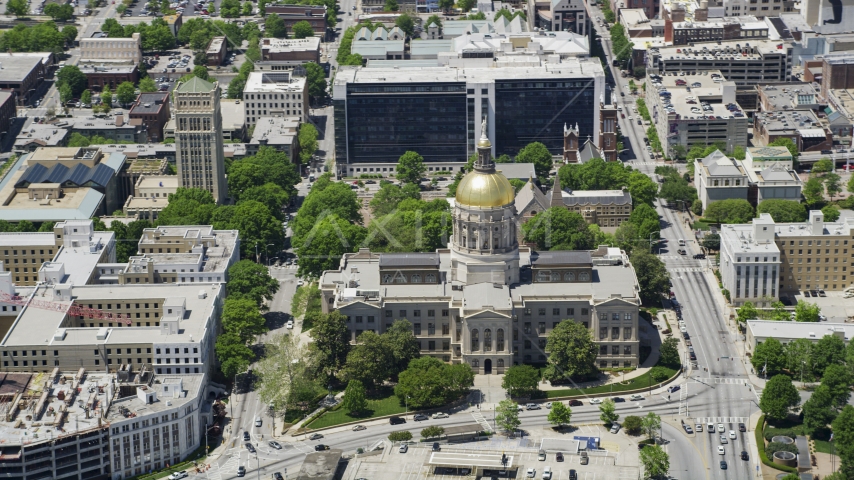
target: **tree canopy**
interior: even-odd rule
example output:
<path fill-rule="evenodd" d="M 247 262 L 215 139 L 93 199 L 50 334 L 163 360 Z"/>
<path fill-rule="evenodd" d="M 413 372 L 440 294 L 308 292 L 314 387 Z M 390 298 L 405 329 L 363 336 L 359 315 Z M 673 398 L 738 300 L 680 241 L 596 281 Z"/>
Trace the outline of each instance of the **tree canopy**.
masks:
<path fill-rule="evenodd" d="M 535 243 L 538 250 L 589 250 L 595 248 L 593 236 L 588 228 L 587 223 L 579 213 L 570 211 L 561 206 L 550 208 L 537 214 L 521 226 L 526 242 Z"/>
<path fill-rule="evenodd" d="M 446 404 L 459 398 L 467 393 L 473 384 L 474 374 L 471 368 L 465 364 L 448 364 L 434 357 L 427 356 L 411 360 L 408 368 L 400 373 L 398 382 L 394 390 L 396 395 L 402 402 L 406 401 L 411 408 L 433 408 Z"/>
<path fill-rule="evenodd" d="M 636 249 L 632 251 L 630 258 L 637 276 L 640 287 L 640 296 L 643 304 L 656 305 L 660 302 L 661 296 L 669 291 L 669 287 L 670 277 L 664 264 L 659 257 L 646 251 Z"/>
<path fill-rule="evenodd" d="M 791 223 L 802 222 L 807 219 L 807 212 L 805 206 L 798 201 L 777 199 L 768 199 L 759 203 L 756 210 L 757 216 L 762 213 L 769 213 L 776 223 Z"/>
<path fill-rule="evenodd" d="M 533 142 L 522 148 L 515 157 L 515 163 L 533 163 L 537 177 L 541 179 L 545 179 L 549 177 L 549 173 L 554 164 L 552 155 L 544 144 L 537 142 Z"/>
<path fill-rule="evenodd" d="M 419 184 L 426 170 L 423 157 L 417 153 L 412 151 L 406 151 L 399 159 L 396 169 L 396 176 L 401 182 L 408 183 Z"/>
<path fill-rule="evenodd" d="M 781 372 L 785 364 L 785 358 L 782 344 L 776 339 L 772 337 L 756 345 L 754 354 L 750 360 L 757 374 L 769 377 L 776 375 Z"/>
<path fill-rule="evenodd" d="M 704 218 L 710 222 L 715 223 L 727 224 L 748 223 L 754 218 L 754 210 L 751 204 L 747 200 L 741 199 L 728 199 L 717 201 L 709 205 L 704 213 Z"/>
<path fill-rule="evenodd" d="M 515 397 L 530 396 L 537 391 L 540 378 L 538 370 L 530 365 L 524 364 L 509 367 L 505 372 L 502 382 L 502 388 L 506 390 L 510 396 Z"/>
<path fill-rule="evenodd" d="M 800 403 L 800 397 L 790 378 L 785 375 L 776 375 L 767 382 L 760 399 L 759 406 L 763 413 L 771 419 L 782 420 L 786 418 L 790 409 Z"/>
<path fill-rule="evenodd" d="M 266 267 L 260 264 L 244 259 L 231 266 L 227 271 L 228 275 L 227 289 L 230 298 L 239 297 L 243 297 L 251 299 L 259 307 L 266 301 L 271 300 L 273 296 L 279 289 L 279 282 L 270 276 L 269 271 Z"/>
<path fill-rule="evenodd" d="M 596 371 L 595 361 L 598 354 L 598 347 L 593 340 L 592 334 L 584 324 L 570 319 L 562 321 L 553 329 L 546 342 L 546 350 L 549 354 L 548 359 L 548 364 L 544 373 L 544 378 L 551 380 L 568 379 L 572 377 L 587 375 Z"/>

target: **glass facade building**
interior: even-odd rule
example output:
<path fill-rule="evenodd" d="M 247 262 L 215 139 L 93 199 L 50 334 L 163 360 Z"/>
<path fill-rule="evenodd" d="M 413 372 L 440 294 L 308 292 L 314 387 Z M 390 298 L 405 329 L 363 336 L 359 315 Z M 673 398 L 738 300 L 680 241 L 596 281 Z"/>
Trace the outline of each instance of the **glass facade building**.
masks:
<path fill-rule="evenodd" d="M 556 81 L 552 79 L 526 79 L 522 80 L 495 80 L 495 95 L 496 155 L 506 154 L 514 157 L 528 143 L 537 142 L 543 143 L 553 155 L 563 154 L 563 137 L 564 125 L 578 124 L 580 143 L 594 135 L 596 118 L 596 99 L 593 79 L 577 79 Z"/>
<path fill-rule="evenodd" d="M 372 163 L 385 163 L 396 164 L 400 156 L 407 151 L 416 151 L 428 162 L 455 162 L 464 161 L 466 157 L 466 93 L 465 82 L 429 84 L 410 83 L 402 84 L 348 84 L 346 101 L 335 102 L 336 149 L 338 158 L 347 158 L 349 164 Z M 338 130 L 346 125 L 346 131 Z"/>

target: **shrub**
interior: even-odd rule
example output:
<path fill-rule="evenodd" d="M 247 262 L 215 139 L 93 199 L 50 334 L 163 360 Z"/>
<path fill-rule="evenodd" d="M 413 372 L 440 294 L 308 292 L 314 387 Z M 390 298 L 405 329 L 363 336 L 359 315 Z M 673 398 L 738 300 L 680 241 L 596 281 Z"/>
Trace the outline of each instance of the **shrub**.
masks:
<path fill-rule="evenodd" d="M 637 435 L 641 432 L 642 424 L 642 419 L 637 416 L 628 416 L 624 418 L 623 427 L 628 434 L 633 435 Z"/>
<path fill-rule="evenodd" d="M 778 470 L 790 473 L 797 473 L 797 469 L 792 467 L 776 464 L 770 461 L 766 453 L 764 448 L 758 448 L 760 459 L 765 465 Z M 754 433 L 757 446 L 765 445 L 763 434 L 765 423 L 765 416 L 761 415 L 758 421 Z"/>
<path fill-rule="evenodd" d="M 774 436 L 786 436 L 792 438 L 794 438 L 799 434 L 791 429 L 780 429 L 774 428 L 772 429 L 768 429 L 764 432 L 764 436 L 765 440 L 770 442 Z"/>
<path fill-rule="evenodd" d="M 665 381 L 670 377 L 668 370 L 663 367 L 659 366 L 654 366 L 656 367 L 651 368 L 649 372 L 650 377 L 653 382 L 658 383 Z"/>

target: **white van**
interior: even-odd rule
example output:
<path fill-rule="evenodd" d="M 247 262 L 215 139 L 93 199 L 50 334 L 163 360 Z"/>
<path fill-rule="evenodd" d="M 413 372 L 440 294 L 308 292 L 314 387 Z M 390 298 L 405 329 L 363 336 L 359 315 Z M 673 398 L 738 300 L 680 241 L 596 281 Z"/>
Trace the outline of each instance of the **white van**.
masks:
<path fill-rule="evenodd" d="M 685 246 L 686 244 L 685 240 L 683 239 L 679 239 L 678 241 L 678 245 L 681 246 Z"/>

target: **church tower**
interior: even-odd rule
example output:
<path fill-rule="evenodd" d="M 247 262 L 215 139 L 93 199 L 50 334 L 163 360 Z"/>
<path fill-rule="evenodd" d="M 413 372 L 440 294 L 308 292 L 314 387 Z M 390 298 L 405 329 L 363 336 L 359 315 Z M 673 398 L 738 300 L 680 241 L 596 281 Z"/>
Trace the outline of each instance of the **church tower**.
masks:
<path fill-rule="evenodd" d="M 454 228 L 451 250 L 452 279 L 466 284 L 489 283 L 508 285 L 519 282 L 519 256 L 515 217 L 515 190 L 504 175 L 496 170 L 491 154 L 491 144 L 486 135 L 486 120 L 484 119 L 480 138 L 477 145 L 477 157 L 473 171 L 465 175 L 457 187 L 453 216 Z"/>
<path fill-rule="evenodd" d="M 578 163 L 578 155 L 579 145 L 578 138 L 579 134 L 578 129 L 578 124 L 576 123 L 574 128 L 567 128 L 566 123 L 564 126 L 564 135 L 563 158 L 565 163 Z"/>
<path fill-rule="evenodd" d="M 613 101 L 606 103 L 604 94 L 600 102 L 600 116 L 599 120 L 600 124 L 599 132 L 598 147 L 604 161 L 618 161 L 617 142 L 617 111 Z"/>

